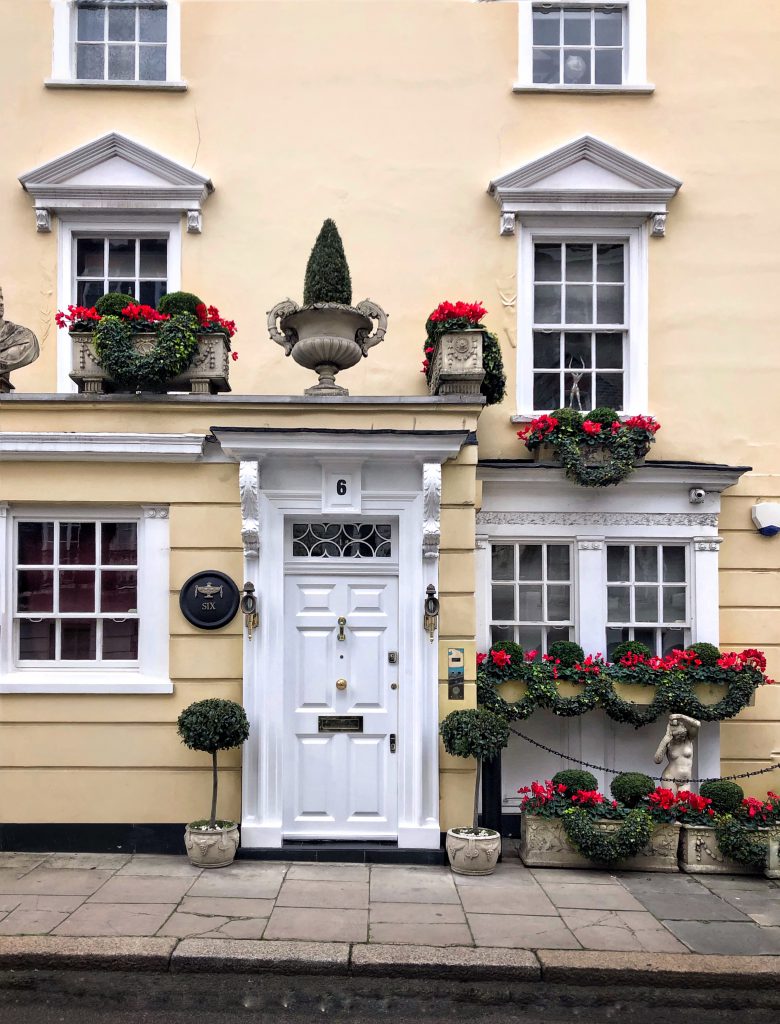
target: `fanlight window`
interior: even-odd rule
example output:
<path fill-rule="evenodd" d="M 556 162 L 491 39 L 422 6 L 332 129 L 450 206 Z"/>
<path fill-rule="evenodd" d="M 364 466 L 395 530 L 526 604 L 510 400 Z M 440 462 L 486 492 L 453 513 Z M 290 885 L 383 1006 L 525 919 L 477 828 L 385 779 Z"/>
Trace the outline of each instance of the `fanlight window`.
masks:
<path fill-rule="evenodd" d="M 295 522 L 292 526 L 292 553 L 294 557 L 309 558 L 342 558 L 359 559 L 392 557 L 392 528 L 390 524 L 370 522 L 351 523 Z"/>

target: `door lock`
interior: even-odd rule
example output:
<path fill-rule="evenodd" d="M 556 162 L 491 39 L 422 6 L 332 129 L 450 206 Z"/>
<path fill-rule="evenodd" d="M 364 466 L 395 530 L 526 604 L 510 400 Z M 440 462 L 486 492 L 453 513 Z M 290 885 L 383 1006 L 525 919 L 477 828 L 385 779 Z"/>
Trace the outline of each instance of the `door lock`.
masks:
<path fill-rule="evenodd" d="M 396 753 L 396 734 L 392 732 L 389 736 L 389 747 L 391 753 Z"/>
<path fill-rule="evenodd" d="M 344 629 L 347 619 L 341 615 L 337 620 L 339 628 L 337 639 L 339 641 L 345 641 L 346 639 Z"/>
<path fill-rule="evenodd" d="M 340 691 L 346 690 L 348 684 L 346 679 L 341 678 L 336 681 L 336 688 Z"/>

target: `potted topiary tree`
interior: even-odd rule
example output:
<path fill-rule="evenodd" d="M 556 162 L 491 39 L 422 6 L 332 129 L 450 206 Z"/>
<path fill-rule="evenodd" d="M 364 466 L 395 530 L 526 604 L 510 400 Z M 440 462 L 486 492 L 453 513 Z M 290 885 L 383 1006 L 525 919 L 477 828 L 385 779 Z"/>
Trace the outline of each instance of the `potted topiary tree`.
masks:
<path fill-rule="evenodd" d="M 177 731 L 186 747 L 212 754 L 212 797 L 210 818 L 188 823 L 185 832 L 185 845 L 191 863 L 199 867 L 215 868 L 229 865 L 233 860 L 239 844 L 239 830 L 236 822 L 217 819 L 218 772 L 217 751 L 238 748 L 249 736 L 249 724 L 243 708 L 233 701 L 213 698 L 193 703 L 180 714 L 177 724 Z"/>
<path fill-rule="evenodd" d="M 454 711 L 441 722 L 440 731 L 445 751 L 452 756 L 477 759 L 475 786 L 472 825 L 450 828 L 447 833 L 446 846 L 451 868 L 456 873 L 468 875 L 484 875 L 492 873 L 495 868 L 501 848 L 501 834 L 493 829 L 478 827 L 478 803 L 482 761 L 490 761 L 499 756 L 502 749 L 506 748 L 509 738 L 508 722 L 502 717 L 486 709 L 480 708 Z"/>
<path fill-rule="evenodd" d="M 318 384 L 305 390 L 306 395 L 348 395 L 348 391 L 334 382 L 337 373 L 354 365 L 367 355 L 368 349 L 383 341 L 387 326 L 387 316 L 379 306 L 370 300 L 364 300 L 353 307 L 351 278 L 340 235 L 333 220 L 328 219 L 324 223 L 313 248 L 306 269 L 302 307 L 289 298 L 277 303 L 268 314 L 268 329 L 272 340 L 284 347 L 286 356 L 291 356 L 300 365 L 316 371 L 319 376 Z M 372 320 L 378 321 L 372 334 Z"/>

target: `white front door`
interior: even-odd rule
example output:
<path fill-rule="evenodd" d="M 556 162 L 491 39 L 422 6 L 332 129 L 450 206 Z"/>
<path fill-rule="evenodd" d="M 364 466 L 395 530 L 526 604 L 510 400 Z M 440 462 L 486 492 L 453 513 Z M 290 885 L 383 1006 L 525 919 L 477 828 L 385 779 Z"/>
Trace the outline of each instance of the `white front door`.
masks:
<path fill-rule="evenodd" d="M 398 689 L 398 578 L 391 575 L 346 575 L 341 572 L 286 576 L 285 587 L 285 638 L 284 837 L 304 839 L 391 839 L 397 837 Z"/>

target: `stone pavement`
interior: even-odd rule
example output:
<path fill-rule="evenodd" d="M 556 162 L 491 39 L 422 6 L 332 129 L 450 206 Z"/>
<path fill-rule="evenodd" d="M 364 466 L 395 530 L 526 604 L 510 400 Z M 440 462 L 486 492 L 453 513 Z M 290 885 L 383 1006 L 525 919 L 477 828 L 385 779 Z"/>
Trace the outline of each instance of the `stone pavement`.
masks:
<path fill-rule="evenodd" d="M 143 936 L 363 944 L 367 943 L 536 950 L 572 950 L 761 955 L 780 954 L 780 883 L 757 877 L 703 876 L 527 869 L 510 850 L 491 877 L 454 876 L 448 868 L 239 860 L 229 868 L 205 871 L 192 867 L 185 857 L 112 854 L 52 854 L 0 853 L 0 936 L 124 937 Z"/>

